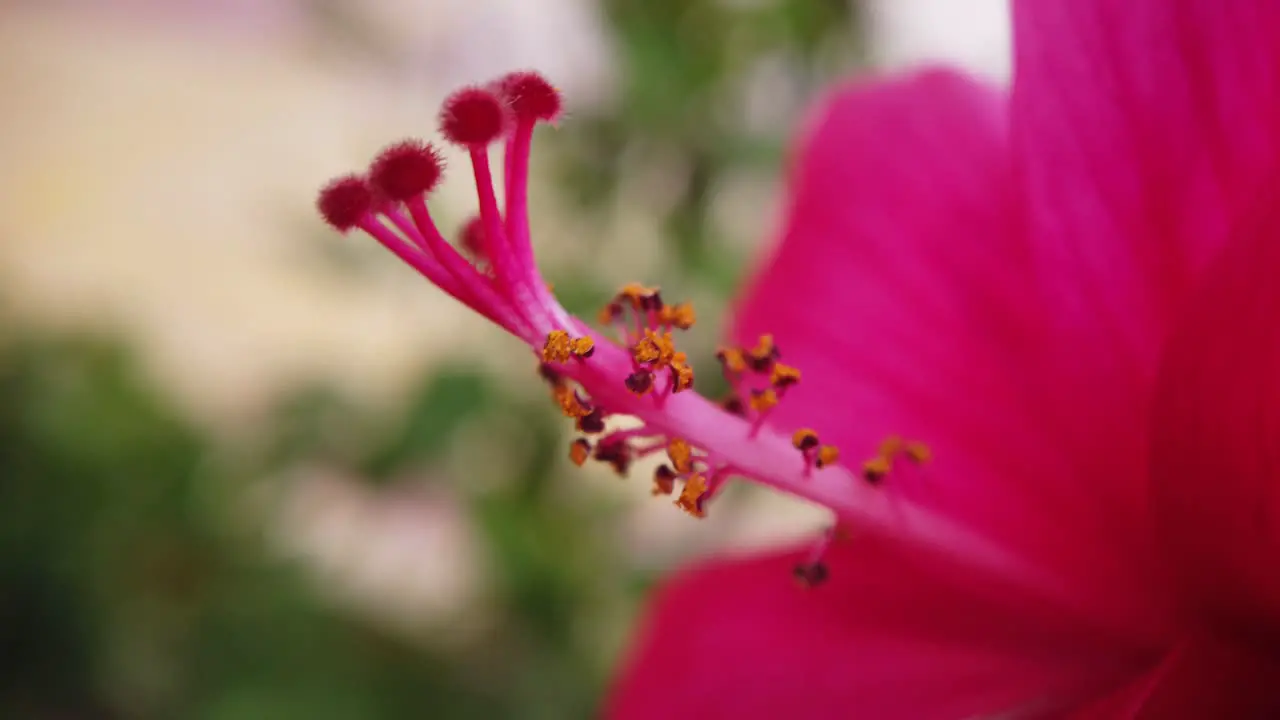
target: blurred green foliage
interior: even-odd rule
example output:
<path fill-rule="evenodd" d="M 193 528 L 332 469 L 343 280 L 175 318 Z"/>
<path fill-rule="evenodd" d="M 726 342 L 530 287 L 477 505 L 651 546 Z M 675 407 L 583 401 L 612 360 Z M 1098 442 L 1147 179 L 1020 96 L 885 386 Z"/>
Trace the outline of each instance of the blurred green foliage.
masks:
<path fill-rule="evenodd" d="M 146 377 L 123 343 L 105 338 L 52 337 L 30 327 L 0 333 L 0 718 L 78 720 L 437 718 L 590 718 L 606 683 L 619 627 L 651 579 L 629 568 L 614 532 L 612 508 L 589 504 L 560 484 L 565 424 L 538 394 L 516 394 L 463 359 L 425 372 L 416 391 L 393 407 L 365 407 L 325 385 L 299 384 L 247 440 L 230 440 L 196 426 Z M 742 268 L 710 220 L 710 206 L 726 178 L 743 171 L 776 174 L 784 137 L 780 129 L 749 128 L 742 122 L 746 80 L 760 59 L 781 59 L 800 95 L 856 59 L 849 5 L 841 0 L 602 0 L 621 65 L 615 104 L 573 119 L 551 154 L 562 172 L 564 194 L 605 222 L 623 173 L 646 170 L 621 164 L 681 157 L 672 182 L 680 189 L 657 213 L 672 250 L 671 278 L 675 285 L 708 287 L 725 299 Z M 487 569 L 485 607 L 458 611 L 486 614 L 482 632 L 460 641 L 432 631 L 406 633 L 337 602 L 315 573 L 273 551 L 269 540 L 273 506 L 249 499 L 295 467 L 338 467 L 381 487 L 412 481 L 447 483 L 478 533 Z M 555 277 L 558 291 L 573 310 L 594 306 L 605 292 L 584 277 Z M 452 477 L 444 468 L 483 466 L 487 444 L 507 454 L 503 478 Z M 465 442 L 483 427 L 485 444 Z"/>

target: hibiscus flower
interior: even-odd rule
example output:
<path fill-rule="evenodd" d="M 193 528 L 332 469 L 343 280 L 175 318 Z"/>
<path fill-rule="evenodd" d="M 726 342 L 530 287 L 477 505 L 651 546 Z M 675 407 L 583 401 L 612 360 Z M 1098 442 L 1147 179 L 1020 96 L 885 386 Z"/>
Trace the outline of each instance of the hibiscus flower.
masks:
<path fill-rule="evenodd" d="M 831 547 L 825 556 L 830 582 L 806 593 L 784 580 L 788 568 L 807 557 L 807 549 L 712 562 L 674 577 L 657 593 L 608 706 L 611 718 L 956 718 L 977 716 L 1280 717 L 1280 515 L 1280 164 L 1280 3 L 1167 0 L 1027 0 L 1014 5 L 1015 78 L 1008 94 L 943 69 L 839 89 L 820 108 L 796 155 L 782 240 L 738 306 L 735 336 L 744 339 L 769 328 L 806 380 L 769 419 L 777 427 L 811 426 L 842 448 L 864 452 L 890 431 L 928 439 L 937 458 L 927 475 L 886 482 L 884 492 L 970 528 L 1051 578 L 1057 596 L 1028 597 L 959 566 L 934 565 L 911 546 L 915 523 Z"/>
<path fill-rule="evenodd" d="M 1015 6 L 1016 77 L 1010 94 L 941 68 L 838 90 L 819 108 L 796 156 L 782 241 L 737 307 L 733 342 L 718 354 L 734 393 L 720 402 L 702 398 L 676 338 L 696 321 L 691 306 L 668 303 L 656 288 L 629 284 L 601 311 L 597 331 L 559 306 L 534 263 L 526 201 L 528 159 L 535 123 L 557 119 L 562 99 L 541 76 L 522 72 L 451 96 L 441 112 L 441 134 L 469 151 L 480 214 L 451 245 L 434 223 L 425 198 L 443 177 L 438 154 L 420 140 L 393 144 L 362 174 L 338 178 L 321 192 L 319 210 L 339 230 L 361 229 L 449 294 L 530 345 L 553 398 L 581 434 L 568 448 L 573 462 L 603 461 L 625 474 L 635 458 L 664 453 L 652 492 L 701 517 L 729 478 L 745 478 L 826 506 L 837 522 L 812 545 L 754 557 L 721 559 L 680 573 L 658 590 L 606 708 L 611 718 L 648 718 L 1256 717 L 1280 715 L 1280 578 L 1272 568 L 1280 542 L 1275 474 L 1280 463 L 1280 289 L 1271 279 L 1280 261 L 1280 4 L 1253 0 L 1028 0 Z M 504 208 L 496 200 L 488 147 L 505 141 Z M 619 431 L 619 415 L 639 421 Z"/>

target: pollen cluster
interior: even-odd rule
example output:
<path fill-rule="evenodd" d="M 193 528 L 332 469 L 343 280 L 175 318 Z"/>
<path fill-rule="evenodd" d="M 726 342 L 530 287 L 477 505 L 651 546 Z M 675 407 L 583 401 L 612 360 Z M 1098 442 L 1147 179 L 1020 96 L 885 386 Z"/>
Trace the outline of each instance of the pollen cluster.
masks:
<path fill-rule="evenodd" d="M 894 469 L 898 462 L 905 461 L 917 466 L 927 464 L 932 458 L 932 451 L 925 443 L 918 441 L 908 441 L 896 435 L 890 435 L 880 445 L 876 454 L 862 463 L 862 476 L 869 484 L 880 485 Z"/>

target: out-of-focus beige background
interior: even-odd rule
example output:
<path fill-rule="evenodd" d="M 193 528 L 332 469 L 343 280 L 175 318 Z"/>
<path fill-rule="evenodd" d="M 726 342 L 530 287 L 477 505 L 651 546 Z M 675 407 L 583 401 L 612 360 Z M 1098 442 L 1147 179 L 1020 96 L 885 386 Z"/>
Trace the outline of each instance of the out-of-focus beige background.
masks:
<path fill-rule="evenodd" d="M 574 0 L 282 0 L 31 2 L 0 6 L 0 328 L 0 340 L 24 348 L 28 337 L 96 338 L 122 348 L 138 379 L 200 442 L 191 468 L 216 464 L 237 481 L 204 480 L 229 508 L 214 524 L 256 539 L 235 550 L 300 573 L 299 587 L 270 596 L 291 617 L 285 597 L 396 638 L 406 655 L 378 672 L 401 672 L 430 656 L 464 687 L 485 656 L 475 648 L 512 645 L 525 663 L 565 652 L 565 675 L 582 680 L 581 698 L 547 717 L 584 712 L 608 671 L 644 589 L 627 585 L 628 571 L 657 574 L 689 557 L 799 538 L 826 520 L 821 512 L 762 493 L 746 493 L 699 523 L 650 498 L 642 482 L 620 483 L 606 471 L 568 467 L 555 429 L 531 438 L 509 413 L 542 400 L 519 346 L 358 237 L 340 238 L 311 211 L 315 190 L 329 177 L 361 166 L 385 143 L 410 135 L 432 136 L 437 104 L 451 90 L 516 68 L 537 68 L 563 89 L 570 112 L 554 133 L 538 135 L 534 163 L 534 235 L 541 260 L 553 277 L 586 278 L 583 296 L 634 279 L 658 284 L 674 274 L 679 289 L 700 303 L 702 352 L 710 352 L 733 279 L 778 222 L 780 151 L 807 98 L 831 77 L 934 58 L 954 59 L 998 80 L 1006 76 L 1008 32 L 1002 2 L 882 1 L 833 11 L 848 24 L 786 41 L 754 38 L 759 20 L 789 3 L 693 3 L 687 19 L 647 13 L 642 2 Z M 210 620 L 152 620 L 152 610 L 127 613 L 134 623 L 179 622 L 160 647 L 121 649 L 105 630 L 67 641 L 76 677 L 53 671 L 0 699 L 0 708 L 34 717 L 264 717 L 292 717 L 310 702 L 264 690 L 234 694 L 235 678 L 199 691 L 161 666 L 204 662 L 189 646 Z M 554 445 L 539 513 L 587 516 L 570 548 L 610 531 L 616 551 L 568 563 L 589 578 L 593 561 L 610 567 L 596 584 L 571 577 L 560 590 L 600 615 L 584 621 L 557 619 L 570 639 L 529 640 L 558 601 L 537 595 L 558 566 L 555 551 L 530 548 L 544 533 L 534 524 L 505 539 L 507 508 L 493 502 L 542 442 Z M 384 436 L 412 426 L 416 390 L 461 362 L 503 400 L 478 423 L 449 426 L 447 447 L 397 462 L 357 461 Z M 109 629 L 123 622 L 93 592 L 131 593 L 129 576 L 80 581 L 106 567 L 77 547 L 0 576 L 0 594 L 81 592 L 74 610 Z M 644 91 L 677 83 L 645 68 L 644 38 L 682 31 L 695 38 L 713 17 L 725 52 L 684 57 L 719 99 L 682 117 Z M 0 443 L 32 444 L 27 427 L 51 434 L 50 463 L 84 436 L 40 425 L 60 400 L 28 389 L 61 386 L 56 359 L 10 365 L 14 433 Z M 317 387 L 358 409 L 323 418 L 330 442 L 273 456 L 282 400 L 300 386 Z M 725 153 L 686 126 L 721 128 L 713 114 L 741 116 L 742 147 L 773 146 L 759 161 L 707 161 L 715 182 L 707 197 L 677 196 L 693 158 Z M 61 508 L 57 490 L 92 471 L 78 466 L 59 475 L 27 456 L 0 470 L 11 510 L 35 487 Z M 469 184 L 462 178 L 447 182 L 432 202 L 446 226 L 462 221 L 474 208 Z M 3 538 L 14 557 L 60 542 L 57 524 L 24 522 Z M 107 469 L 86 513 L 103 512 L 147 453 Z M 452 696 L 447 682 L 439 692 L 462 709 L 441 714 L 507 713 L 483 698 L 528 690 L 470 689 Z M 569 178 L 606 176 L 612 195 L 586 199 Z M 40 639 L 14 636 L 2 653 L 19 665 Z M 670 239 L 687 206 L 698 220 L 683 245 Z M 684 249 L 698 243 L 700 256 L 735 258 L 702 269 Z M 398 718 L 402 709 L 351 703 L 359 712 Z M 85 562 L 53 583 L 47 564 Z M 602 163 L 602 148 L 621 147 L 621 164 Z M 5 621 L 25 623 L 21 602 Z M 142 669 L 102 670 L 120 661 Z"/>

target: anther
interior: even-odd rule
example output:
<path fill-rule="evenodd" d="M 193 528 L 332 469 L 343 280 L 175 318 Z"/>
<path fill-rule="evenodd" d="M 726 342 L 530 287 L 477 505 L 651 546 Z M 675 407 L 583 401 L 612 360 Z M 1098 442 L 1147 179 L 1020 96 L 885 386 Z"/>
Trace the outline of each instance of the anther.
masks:
<path fill-rule="evenodd" d="M 687 365 L 685 353 L 677 352 L 670 365 L 673 380 L 672 391 L 678 393 L 692 388 L 694 380 L 694 372 L 691 366 Z"/>
<path fill-rule="evenodd" d="M 909 460 L 917 464 L 926 464 L 932 460 L 932 450 L 928 445 L 922 442 L 914 441 L 906 443 L 903 452 Z"/>
<path fill-rule="evenodd" d="M 574 389 L 565 384 L 559 384 L 553 388 L 553 395 L 565 416 L 575 419 L 585 417 L 593 411 L 578 395 Z"/>
<path fill-rule="evenodd" d="M 604 306 L 600 311 L 597 318 L 601 325 L 610 325 L 622 317 L 623 307 L 621 303 L 615 300 Z"/>
<path fill-rule="evenodd" d="M 881 442 L 878 449 L 878 455 L 884 458 L 891 458 L 897 455 L 904 450 L 905 442 L 900 435 L 890 435 Z"/>
<path fill-rule="evenodd" d="M 554 386 L 559 385 L 562 381 L 562 374 L 552 365 L 545 361 L 538 364 L 538 374 L 543 380 Z"/>
<path fill-rule="evenodd" d="M 822 445 L 817 451 L 814 463 L 816 468 L 821 468 L 835 464 L 839 459 L 839 451 L 837 447 L 833 445 Z"/>
<path fill-rule="evenodd" d="M 685 302 L 675 305 L 664 305 L 658 317 L 664 325 L 669 325 L 679 330 L 689 330 L 698 319 L 698 315 L 693 311 L 693 305 Z"/>
<path fill-rule="evenodd" d="M 777 393 L 771 388 L 751 390 L 750 406 L 756 413 L 762 413 L 770 410 L 777 405 L 778 401 Z"/>
<path fill-rule="evenodd" d="M 747 363 L 755 372 L 768 372 L 773 364 L 778 358 L 780 354 L 771 334 L 762 334 L 755 347 L 745 353 Z"/>
<path fill-rule="evenodd" d="M 676 472 L 666 464 L 661 464 L 654 470 L 652 495 L 656 496 L 661 495 L 671 495 L 674 488 L 674 483 L 677 476 Z"/>
<path fill-rule="evenodd" d="M 604 418 L 604 413 L 598 408 L 594 408 L 591 412 L 584 416 L 577 419 L 576 428 L 581 432 L 588 434 L 598 434 L 604 431 L 605 427 Z"/>
<path fill-rule="evenodd" d="M 675 500 L 674 504 L 693 517 L 700 518 L 705 517 L 705 509 L 700 501 L 707 490 L 706 479 L 700 474 L 693 474 L 686 479 L 685 484 L 679 497 Z"/>
<path fill-rule="evenodd" d="M 807 452 L 817 447 L 820 442 L 817 433 L 811 429 L 806 428 L 802 428 L 795 431 L 792 438 L 792 443 L 795 448 L 803 452 Z"/>
<path fill-rule="evenodd" d="M 637 395 L 643 395 L 651 391 L 653 386 L 653 376 L 651 372 L 644 370 L 639 370 L 627 376 L 624 381 L 624 384 L 628 390 Z"/>
<path fill-rule="evenodd" d="M 375 206 L 375 197 L 365 180 L 355 175 L 346 175 L 333 180 L 321 190 L 317 200 L 317 208 L 326 222 L 341 232 L 346 232 L 357 226 Z"/>
<path fill-rule="evenodd" d="M 661 306 L 660 292 L 659 288 L 644 286 L 638 283 L 628 283 L 619 290 L 617 299 L 627 302 L 634 310 L 643 310 L 656 309 Z"/>
<path fill-rule="evenodd" d="M 637 342 L 633 350 L 633 357 L 637 363 L 653 365 L 657 367 L 663 367 L 670 364 L 676 353 L 672 337 L 669 332 L 658 333 L 650 329 L 646 329 L 644 338 Z"/>
<path fill-rule="evenodd" d="M 872 485 L 877 485 L 881 483 L 891 470 L 891 461 L 887 458 L 883 456 L 876 456 L 864 462 L 862 468 L 862 474 L 865 481 Z"/>
<path fill-rule="evenodd" d="M 680 438 L 673 438 L 668 442 L 667 449 L 667 455 L 675 469 L 679 473 L 687 473 L 693 471 L 692 458 L 692 449 L 688 442 Z"/>
<path fill-rule="evenodd" d="M 795 565 L 793 571 L 793 575 L 798 584 L 805 589 L 811 589 L 825 582 L 829 576 L 829 572 L 826 564 L 820 561 L 814 561 Z"/>
<path fill-rule="evenodd" d="M 591 357 L 594 352 L 594 340 L 588 336 L 584 336 L 574 339 L 572 342 L 570 351 L 576 357 L 585 359 Z"/>
<path fill-rule="evenodd" d="M 618 475 L 625 476 L 630 466 L 632 459 L 632 454 L 630 446 L 625 440 L 606 440 L 597 444 L 594 455 L 596 460 L 610 464 Z"/>
<path fill-rule="evenodd" d="M 572 355 L 573 343 L 568 333 L 563 330 L 552 330 L 546 337 L 542 351 L 542 358 L 544 362 L 550 362 L 563 363 L 568 361 Z"/>
<path fill-rule="evenodd" d="M 775 363 L 771 372 L 770 381 L 774 388 L 781 390 L 799 383 L 801 377 L 801 373 L 797 368 L 779 363 Z"/>
<path fill-rule="evenodd" d="M 443 160 L 437 150 L 430 144 L 410 139 L 390 146 L 383 150 L 369 167 L 369 182 L 380 195 L 393 202 L 404 202 L 429 192 L 436 187 L 443 175 Z"/>
<path fill-rule="evenodd" d="M 727 397 L 720 403 L 722 409 L 731 414 L 740 417 L 745 416 L 746 409 L 741 398 L 735 394 Z"/>
<path fill-rule="evenodd" d="M 572 462 L 579 467 L 583 466 L 590 456 L 592 448 L 589 441 L 582 438 L 577 438 L 570 444 L 569 457 Z"/>
<path fill-rule="evenodd" d="M 747 371 L 747 366 L 746 360 L 741 350 L 734 348 L 722 348 L 717 351 L 716 356 L 726 373 L 737 374 Z"/>

